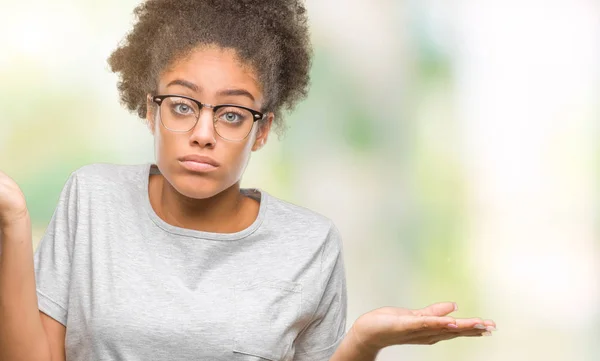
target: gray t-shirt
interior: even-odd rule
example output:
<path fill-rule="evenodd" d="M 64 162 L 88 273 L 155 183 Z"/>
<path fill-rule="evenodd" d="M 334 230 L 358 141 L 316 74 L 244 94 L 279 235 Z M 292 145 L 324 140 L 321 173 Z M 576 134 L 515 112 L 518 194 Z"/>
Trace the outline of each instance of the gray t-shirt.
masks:
<path fill-rule="evenodd" d="M 180 228 L 166 223 L 153 211 L 148 194 L 149 174 L 159 170 L 150 163 L 139 165 L 94 164 L 82 167 L 70 176 L 61 194 L 57 208 L 35 253 L 35 271 L 39 309 L 66 326 L 66 361 L 228 360 L 279 360 L 310 361 L 329 360 L 345 334 L 347 297 L 341 238 L 336 228 L 329 219 L 307 209 L 285 202 L 257 189 L 242 189 L 244 193 L 260 201 L 259 215 L 252 225 L 236 234 L 212 233 Z"/>

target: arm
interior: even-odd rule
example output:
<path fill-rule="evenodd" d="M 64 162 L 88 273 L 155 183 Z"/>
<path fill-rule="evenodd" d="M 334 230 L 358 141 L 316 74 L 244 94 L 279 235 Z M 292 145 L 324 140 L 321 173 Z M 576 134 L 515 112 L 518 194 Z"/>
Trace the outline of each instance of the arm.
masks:
<path fill-rule="evenodd" d="M 51 355 L 51 361 L 65 361 L 66 359 L 65 341 L 66 335 L 66 327 L 54 319 L 47 315 L 42 312 L 39 312 L 40 318 L 47 336 L 48 341 Z"/>
<path fill-rule="evenodd" d="M 370 350 L 360 346 L 362 345 L 358 339 L 357 339 L 353 328 L 349 330 L 346 336 L 343 340 L 338 348 L 333 355 L 330 361 L 375 361 L 379 350 Z"/>
<path fill-rule="evenodd" d="M 0 361 L 19 361 L 23 360 L 40 361 L 64 361 L 64 345 L 65 327 L 59 323 L 39 312 L 36 291 L 31 239 L 31 223 L 24 196 L 14 181 L 0 171 Z"/>
<path fill-rule="evenodd" d="M 15 222 L 4 226 L 0 230 L 0 244 L 1 248 L 0 257 L 0 360 L 13 361 L 29 360 L 34 361 L 51 361 L 51 355 L 47 336 L 44 330 L 39 314 L 36 295 L 31 238 L 31 229 L 29 216 L 27 215 Z"/>

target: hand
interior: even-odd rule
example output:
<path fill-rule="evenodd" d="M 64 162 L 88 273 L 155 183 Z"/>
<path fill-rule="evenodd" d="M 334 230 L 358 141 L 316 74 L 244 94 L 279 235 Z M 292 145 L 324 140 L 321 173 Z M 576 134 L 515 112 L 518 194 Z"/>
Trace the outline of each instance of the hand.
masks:
<path fill-rule="evenodd" d="M 489 319 L 485 321 L 479 318 L 456 319 L 447 315 L 455 311 L 455 304 L 450 302 L 434 304 L 419 310 L 414 310 L 392 307 L 383 307 L 367 313 L 359 317 L 349 331 L 360 349 L 367 353 L 374 354 L 387 346 L 405 344 L 422 344 L 431 345 L 443 340 L 447 340 L 459 337 L 467 337 L 489 335 L 495 330 L 495 323 Z"/>
<path fill-rule="evenodd" d="M 25 198 L 21 190 L 14 180 L 13 180 L 0 170 L 0 228 L 6 227 L 28 216 L 28 212 Z"/>

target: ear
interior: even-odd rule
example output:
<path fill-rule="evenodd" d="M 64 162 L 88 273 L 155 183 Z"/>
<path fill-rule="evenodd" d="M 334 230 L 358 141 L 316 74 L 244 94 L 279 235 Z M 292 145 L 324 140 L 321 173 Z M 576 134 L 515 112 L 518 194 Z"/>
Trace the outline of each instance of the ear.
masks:
<path fill-rule="evenodd" d="M 153 102 L 151 94 L 147 94 L 146 100 L 146 115 L 147 125 L 151 133 L 154 135 L 155 124 L 156 114 L 157 104 Z"/>
<path fill-rule="evenodd" d="M 262 148 L 266 144 L 272 123 L 274 119 L 274 115 L 271 111 L 266 116 L 265 120 L 261 122 L 259 120 L 259 125 L 257 130 L 255 139 L 254 143 L 252 147 L 252 151 L 256 151 Z"/>

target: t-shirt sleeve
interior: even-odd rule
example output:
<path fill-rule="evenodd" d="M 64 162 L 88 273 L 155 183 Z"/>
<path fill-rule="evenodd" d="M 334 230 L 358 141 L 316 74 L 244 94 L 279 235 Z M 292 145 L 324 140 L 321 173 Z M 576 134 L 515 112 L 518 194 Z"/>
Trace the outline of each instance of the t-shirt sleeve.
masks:
<path fill-rule="evenodd" d="M 34 263 L 38 306 L 39 310 L 66 326 L 69 295 L 72 252 L 77 226 L 78 202 L 78 189 L 75 172 L 69 178 L 61 192 L 57 206 L 44 234 L 37 247 L 34 254 Z"/>
<path fill-rule="evenodd" d="M 321 271 L 325 284 L 323 294 L 313 317 L 304 330 L 300 333 L 295 342 L 295 348 L 294 361 L 328 361 L 335 352 L 345 335 L 346 329 L 347 295 L 345 271 L 341 238 L 336 227 L 332 225 L 329 232 L 327 242 L 323 249 Z"/>

